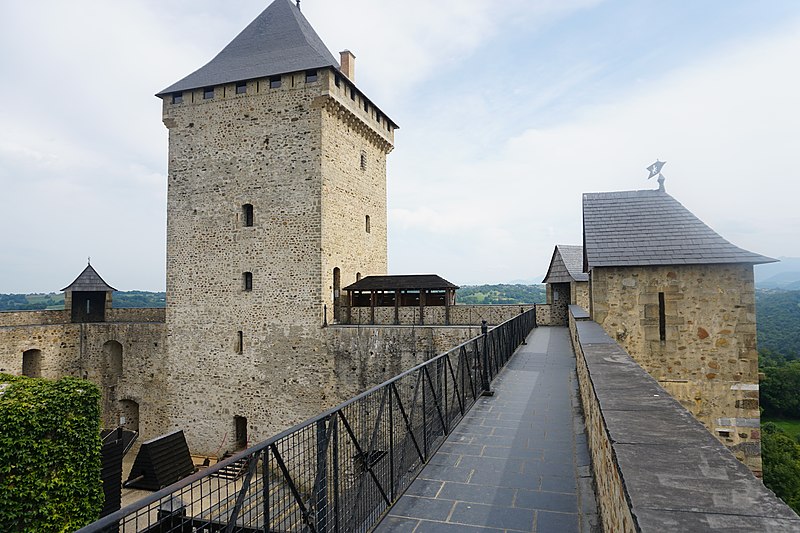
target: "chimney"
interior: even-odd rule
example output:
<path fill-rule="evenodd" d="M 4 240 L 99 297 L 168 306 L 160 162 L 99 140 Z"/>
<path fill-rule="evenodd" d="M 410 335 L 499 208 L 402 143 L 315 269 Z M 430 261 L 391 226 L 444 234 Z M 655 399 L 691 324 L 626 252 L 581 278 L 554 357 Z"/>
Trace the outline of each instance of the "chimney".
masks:
<path fill-rule="evenodd" d="M 350 81 L 354 82 L 355 66 L 355 57 L 353 53 L 348 50 L 340 51 L 340 57 L 341 71 Z"/>

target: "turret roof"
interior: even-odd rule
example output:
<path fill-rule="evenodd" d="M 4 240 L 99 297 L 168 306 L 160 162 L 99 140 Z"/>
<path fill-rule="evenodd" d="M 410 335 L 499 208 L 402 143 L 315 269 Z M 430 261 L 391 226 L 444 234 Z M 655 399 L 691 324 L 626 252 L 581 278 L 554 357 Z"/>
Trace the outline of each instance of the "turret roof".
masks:
<path fill-rule="evenodd" d="M 90 264 L 89 264 L 77 278 L 68 286 L 62 289 L 63 292 L 73 291 L 88 292 L 100 292 L 117 291 L 105 282 Z"/>
<path fill-rule="evenodd" d="M 157 96 L 193 89 L 287 73 L 326 67 L 340 68 L 338 63 L 292 0 L 275 0 L 217 55 L 206 65 L 160 92 Z"/>
<path fill-rule="evenodd" d="M 775 260 L 733 245 L 718 234 L 666 192 L 657 190 L 598 193 L 584 193 L 583 198 L 584 242 L 584 272 L 596 267 L 611 266 L 748 263 L 753 264 L 769 263 Z"/>
<path fill-rule="evenodd" d="M 556 245 L 547 274 L 542 283 L 558 283 L 575 281 L 580 282 L 584 282 L 588 281 L 588 274 L 583 272 L 583 247 L 579 245 Z"/>

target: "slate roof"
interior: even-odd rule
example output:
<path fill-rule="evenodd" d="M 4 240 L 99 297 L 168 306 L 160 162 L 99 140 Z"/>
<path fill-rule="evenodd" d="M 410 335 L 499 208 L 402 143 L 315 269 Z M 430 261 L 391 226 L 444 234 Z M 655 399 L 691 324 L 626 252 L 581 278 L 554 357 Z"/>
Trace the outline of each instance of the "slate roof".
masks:
<path fill-rule="evenodd" d="M 94 269 L 91 265 L 88 265 L 80 275 L 68 286 L 62 289 L 63 292 L 71 291 L 90 292 L 101 292 L 116 291 L 116 289 L 107 284 Z"/>
<path fill-rule="evenodd" d="M 437 275 L 428 274 L 426 275 L 403 275 L 381 276 L 368 276 L 344 288 L 344 290 L 351 291 L 404 290 L 412 290 L 429 289 L 433 290 L 456 289 L 460 288 Z"/>
<path fill-rule="evenodd" d="M 593 267 L 616 266 L 747 263 L 752 264 L 770 263 L 776 260 L 740 248 L 727 241 L 699 219 L 666 192 L 655 190 L 598 193 L 584 193 L 583 198 L 584 253 L 584 271 L 589 272 Z"/>
<path fill-rule="evenodd" d="M 156 95 L 161 96 L 170 93 L 287 73 L 326 67 L 340 68 L 338 63 L 292 0 L 275 0 L 215 57 L 206 65 Z"/>
<path fill-rule="evenodd" d="M 588 274 L 583 272 L 583 247 L 579 245 L 556 245 L 547 274 L 542 283 L 562 283 L 574 281 L 579 282 L 588 282 Z"/>

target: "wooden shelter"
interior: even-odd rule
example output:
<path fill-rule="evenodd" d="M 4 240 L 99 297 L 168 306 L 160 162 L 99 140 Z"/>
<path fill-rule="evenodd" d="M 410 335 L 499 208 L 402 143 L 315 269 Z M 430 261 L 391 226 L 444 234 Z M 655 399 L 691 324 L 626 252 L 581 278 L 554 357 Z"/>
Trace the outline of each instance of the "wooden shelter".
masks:
<path fill-rule="evenodd" d="M 419 275 L 367 276 L 343 289 L 347 292 L 346 303 L 348 309 L 346 321 L 350 322 L 352 307 L 370 307 L 370 322 L 374 323 L 375 307 L 395 307 L 395 324 L 399 324 L 399 308 L 404 307 L 419 307 L 420 324 L 424 322 L 424 307 L 445 306 L 446 323 L 449 323 L 449 307 L 455 304 L 455 292 L 459 287 L 437 275 Z"/>

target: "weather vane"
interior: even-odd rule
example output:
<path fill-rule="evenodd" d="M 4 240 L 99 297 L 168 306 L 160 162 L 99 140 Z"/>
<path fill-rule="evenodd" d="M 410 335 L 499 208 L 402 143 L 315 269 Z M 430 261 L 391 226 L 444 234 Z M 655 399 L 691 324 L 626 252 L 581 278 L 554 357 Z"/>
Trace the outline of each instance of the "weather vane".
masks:
<path fill-rule="evenodd" d="M 664 166 L 666 162 L 662 162 L 658 160 L 647 168 L 650 174 L 649 173 L 648 180 L 658 175 L 659 191 L 664 192 L 665 190 L 664 183 L 665 179 L 661 172 L 662 167 Z"/>

